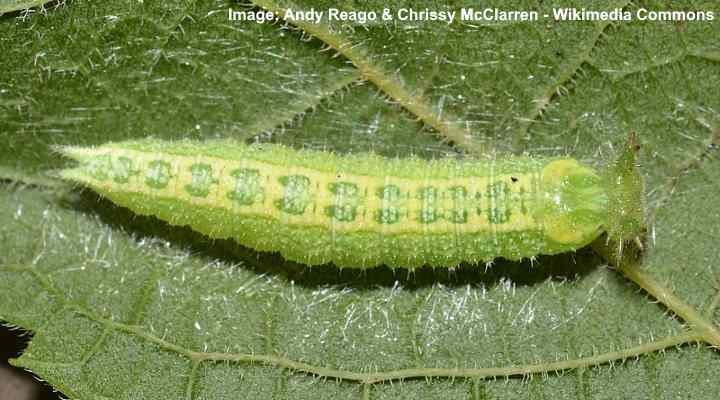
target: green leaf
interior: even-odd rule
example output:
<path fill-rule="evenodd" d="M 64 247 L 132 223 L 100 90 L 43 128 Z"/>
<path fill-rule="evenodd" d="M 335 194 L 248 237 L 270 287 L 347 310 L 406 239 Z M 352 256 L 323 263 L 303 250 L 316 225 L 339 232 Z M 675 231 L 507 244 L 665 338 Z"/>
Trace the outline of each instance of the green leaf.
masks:
<path fill-rule="evenodd" d="M 34 7 L 41 6 L 47 3 L 51 2 L 51 0 L 0 0 L 0 15 L 11 12 L 21 10 L 25 10 L 30 9 Z"/>
<path fill-rule="evenodd" d="M 493 24 L 428 22 L 333 26 L 270 24 L 228 21 L 228 9 L 250 9 L 247 5 L 219 0 L 157 2 L 76 0 L 44 12 L 0 16 L 0 176 L 6 180 L 0 191 L 0 319 L 36 332 L 30 346 L 15 364 L 29 369 L 71 398 L 473 398 L 580 398 L 657 397 L 706 398 L 720 389 L 718 353 L 707 345 L 719 346 L 717 248 L 720 220 L 716 197 L 720 186 L 720 163 L 716 148 L 720 141 L 720 26 L 707 22 L 538 22 Z M 88 145 L 151 135 L 167 139 L 234 137 L 351 152 L 372 150 L 385 155 L 453 156 L 457 149 L 475 152 L 480 148 L 539 155 L 568 154 L 599 168 L 617 153 L 629 131 L 636 131 L 642 144 L 641 168 L 647 181 L 648 237 L 641 263 L 609 267 L 591 250 L 523 263 L 497 262 L 491 269 L 470 265 L 455 271 L 423 269 L 412 274 L 380 268 L 360 273 L 327 267 L 309 269 L 223 241 L 209 241 L 196 233 L 133 214 L 93 195 L 55 183 L 50 171 L 67 163 L 50 150 L 53 144 Z M 504 9 L 538 9 L 542 15 L 556 6 L 635 10 L 640 6 L 661 11 L 667 3 L 608 1 L 555 3 L 519 2 L 497 4 Z M 383 9 L 385 3 L 303 1 L 297 8 Z M 461 2 L 411 2 L 415 9 L 455 9 L 477 5 Z M 715 1 L 695 1 L 689 9 L 720 11 Z M 290 4 L 261 0 L 253 10 L 288 8 Z M 412 4 L 396 2 L 393 10 Z"/>

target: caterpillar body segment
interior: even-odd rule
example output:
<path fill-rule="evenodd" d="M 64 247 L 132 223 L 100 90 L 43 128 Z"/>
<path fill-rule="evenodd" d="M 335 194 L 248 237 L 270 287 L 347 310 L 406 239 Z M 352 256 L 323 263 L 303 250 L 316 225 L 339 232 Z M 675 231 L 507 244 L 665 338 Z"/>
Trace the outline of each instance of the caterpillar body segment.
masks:
<path fill-rule="evenodd" d="M 298 150 L 274 144 L 251 145 L 230 141 L 187 141 L 171 142 L 147 139 L 92 147 L 63 147 L 58 150 L 79 162 L 76 167 L 61 171 L 62 177 L 92 188 L 103 196 L 139 214 L 155 216 L 173 225 L 186 225 L 212 238 L 228 238 L 259 251 L 278 251 L 284 258 L 308 265 L 331 263 L 341 267 L 365 268 L 380 265 L 409 268 L 426 265 L 451 267 L 463 262 L 473 263 L 486 262 L 498 257 L 515 260 L 542 254 L 558 254 L 584 247 L 608 229 L 610 201 L 615 197 L 608 192 L 607 178 L 571 158 L 506 157 L 492 160 L 448 159 L 428 161 L 415 158 L 391 159 L 369 154 L 342 156 L 327 152 Z"/>

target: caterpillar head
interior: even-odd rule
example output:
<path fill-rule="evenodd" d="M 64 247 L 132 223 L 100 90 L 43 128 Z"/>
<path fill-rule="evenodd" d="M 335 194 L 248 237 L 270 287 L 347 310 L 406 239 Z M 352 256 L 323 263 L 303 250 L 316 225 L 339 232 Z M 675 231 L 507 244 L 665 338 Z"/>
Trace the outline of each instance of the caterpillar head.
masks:
<path fill-rule="evenodd" d="M 639 241 L 645 230 L 644 182 L 638 168 L 637 158 L 640 147 L 635 134 L 631 132 L 625 147 L 614 161 L 607 167 L 602 176 L 608 197 L 608 212 L 606 228 L 609 239 L 618 245 L 618 256 L 621 255 L 623 243 L 634 240 Z"/>
<path fill-rule="evenodd" d="M 608 197 L 602 182 L 602 178 L 592 169 L 582 165 L 573 159 L 559 159 L 551 162 L 544 167 L 542 173 L 542 185 L 540 215 L 544 229 L 546 239 L 569 248 L 577 248 L 585 246 L 597 237 L 603 231 L 607 218 Z"/>

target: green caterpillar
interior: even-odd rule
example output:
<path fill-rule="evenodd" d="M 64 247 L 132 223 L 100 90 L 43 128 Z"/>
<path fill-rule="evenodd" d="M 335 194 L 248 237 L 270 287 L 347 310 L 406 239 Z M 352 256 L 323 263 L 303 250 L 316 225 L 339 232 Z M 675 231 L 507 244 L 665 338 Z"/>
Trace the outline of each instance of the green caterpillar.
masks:
<path fill-rule="evenodd" d="M 343 156 L 317 151 L 300 151 L 274 144 L 250 145 L 229 141 L 194 142 L 190 141 L 170 142 L 148 139 L 89 147 L 61 147 L 59 152 L 80 162 L 77 167 L 59 172 L 62 177 L 88 186 L 114 202 L 142 215 L 153 215 L 174 225 L 187 225 L 212 238 L 229 238 L 259 251 L 278 251 L 287 259 L 310 265 L 333 263 L 338 266 L 364 268 L 383 264 L 394 267 L 454 266 L 462 262 L 478 263 L 500 257 L 512 260 L 571 251 L 585 246 L 606 231 L 615 241 L 633 239 L 642 228 L 642 185 L 635 167 L 635 151 L 627 151 L 602 174 L 570 158 L 511 157 L 493 160 L 453 160 L 389 159 L 370 154 Z"/>

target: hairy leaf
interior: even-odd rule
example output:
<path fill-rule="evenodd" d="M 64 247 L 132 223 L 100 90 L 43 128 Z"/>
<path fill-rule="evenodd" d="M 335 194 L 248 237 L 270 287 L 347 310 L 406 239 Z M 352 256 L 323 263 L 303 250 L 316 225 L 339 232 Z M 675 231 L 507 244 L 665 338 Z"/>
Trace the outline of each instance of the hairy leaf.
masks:
<path fill-rule="evenodd" d="M 30 346 L 14 364 L 29 369 L 70 398 L 409 398 L 619 398 L 706 398 L 720 389 L 718 353 L 702 342 L 719 346 L 717 242 L 720 238 L 717 199 L 720 171 L 716 147 L 720 141 L 720 26 L 716 23 L 639 22 L 608 24 L 584 22 L 456 23 L 435 22 L 315 25 L 299 29 L 297 25 L 228 21 L 227 11 L 297 8 L 363 10 L 479 7 L 474 2 L 348 2 L 303 1 L 293 4 L 262 0 L 252 4 L 213 0 L 155 2 L 74 0 L 36 13 L 8 13 L 0 18 L 0 177 L 7 179 L 0 189 L 0 319 L 36 332 Z M 642 145 L 641 169 L 647 180 L 648 234 L 641 265 L 619 272 L 590 250 L 520 263 L 498 261 L 491 267 L 469 265 L 454 271 L 422 269 L 412 274 L 380 268 L 360 273 L 327 266 L 308 269 L 271 254 L 259 254 L 230 242 L 212 240 L 132 213 L 92 194 L 54 183 L 51 171 L 67 163 L 50 149 L 55 144 L 87 145 L 147 136 L 169 139 L 231 137 L 350 152 L 371 151 L 391 156 L 444 157 L 479 148 L 538 155 L 568 154 L 599 168 L 615 155 L 631 130 L 637 132 Z M 590 2 L 492 2 L 486 6 L 551 12 L 552 7 L 668 9 L 667 1 L 597 1 Z M 715 1 L 692 1 L 686 8 L 720 12 Z M 0 13 L 12 10 L 13 1 L 0 4 Z M 658 304 L 637 285 L 658 297 Z"/>

